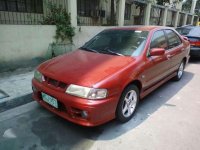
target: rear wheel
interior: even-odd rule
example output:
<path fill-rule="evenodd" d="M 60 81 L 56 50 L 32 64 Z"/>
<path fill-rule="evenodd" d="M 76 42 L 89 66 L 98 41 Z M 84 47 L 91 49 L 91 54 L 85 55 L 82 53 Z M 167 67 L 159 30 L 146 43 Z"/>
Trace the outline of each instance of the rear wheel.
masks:
<path fill-rule="evenodd" d="M 184 71 L 185 64 L 183 60 L 180 64 L 180 65 L 177 71 L 177 74 L 174 78 L 175 81 L 178 81 L 182 78 Z"/>
<path fill-rule="evenodd" d="M 129 85 L 123 92 L 118 104 L 116 112 L 116 116 L 117 120 L 118 120 L 123 123 L 124 122 L 126 122 L 130 120 L 133 116 L 137 106 L 139 99 L 139 91 L 137 87 L 138 86 L 133 85 Z"/>

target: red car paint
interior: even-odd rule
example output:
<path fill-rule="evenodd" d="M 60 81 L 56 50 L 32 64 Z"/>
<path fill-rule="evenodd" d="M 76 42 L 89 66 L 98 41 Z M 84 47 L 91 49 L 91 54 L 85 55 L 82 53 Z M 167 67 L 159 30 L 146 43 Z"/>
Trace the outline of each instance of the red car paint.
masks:
<path fill-rule="evenodd" d="M 141 54 L 137 57 L 127 56 L 120 56 L 96 53 L 80 50 L 79 49 L 68 54 L 66 54 L 45 62 L 37 68 L 43 75 L 55 80 L 67 85 L 63 89 L 62 86 L 54 86 L 49 84 L 45 81 L 41 83 L 34 79 L 32 81 L 32 86 L 34 87 L 33 98 L 46 108 L 58 115 L 72 122 L 85 126 L 96 126 L 109 121 L 115 118 L 115 114 L 118 102 L 122 93 L 126 86 L 132 83 L 136 84 L 140 90 L 140 97 L 141 99 L 162 84 L 175 76 L 180 63 L 183 59 L 187 64 L 189 57 L 189 42 L 183 39 L 177 32 L 170 28 L 154 26 L 143 26 L 139 27 L 117 28 L 109 30 L 136 30 L 149 31 L 149 33 L 145 47 Z M 181 40 L 182 44 L 165 52 L 165 55 L 147 57 L 147 53 L 148 53 L 152 36 L 156 30 L 170 29 L 177 33 Z M 71 84 L 74 84 L 88 87 L 108 89 L 108 95 L 105 99 L 97 100 L 90 100 L 70 95 L 65 93 L 66 88 Z M 55 98 L 62 103 L 62 109 L 57 109 L 44 102 L 41 97 L 41 91 Z M 88 114 L 88 118 L 83 118 L 80 114 L 84 109 Z"/>

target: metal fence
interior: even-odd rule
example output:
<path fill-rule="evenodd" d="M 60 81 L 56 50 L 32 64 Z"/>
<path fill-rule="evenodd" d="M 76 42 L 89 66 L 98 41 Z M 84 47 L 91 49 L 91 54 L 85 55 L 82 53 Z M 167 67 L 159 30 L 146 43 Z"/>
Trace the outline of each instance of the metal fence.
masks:
<path fill-rule="evenodd" d="M 191 24 L 192 15 L 189 15 L 188 13 L 187 20 L 186 24 Z"/>
<path fill-rule="evenodd" d="M 175 14 L 176 16 L 176 10 L 172 9 L 168 9 L 167 15 L 166 26 L 173 27 L 175 26 L 175 20 L 176 22 L 175 18 L 176 20 Z"/>
<path fill-rule="evenodd" d="M 0 0 L 0 24 L 7 24 L 34 25 L 41 24 L 44 18 L 49 12 L 48 3 L 52 3 L 59 7 L 59 6 L 67 11 L 68 0 L 11 0 Z M 117 25 L 117 12 L 119 5 L 117 0 L 77 0 L 77 24 L 83 26 L 104 26 L 113 25 L 111 26 Z M 124 25 L 145 25 L 145 14 L 147 6 L 147 2 L 140 0 L 126 0 L 126 4 L 130 5 L 125 5 L 125 16 Z M 150 20 L 149 25 L 162 25 L 164 16 L 164 7 L 157 5 L 151 5 Z M 176 15 L 177 10 L 168 8 L 166 26 L 175 26 L 176 19 L 175 15 Z M 178 22 L 177 26 L 181 26 L 185 23 L 184 21 L 185 13 L 180 12 L 178 16 Z M 191 24 L 192 19 L 192 15 L 188 13 L 187 17 L 186 24 Z M 196 16 L 193 23 L 195 26 L 199 18 Z"/>
<path fill-rule="evenodd" d="M 177 26 L 179 27 L 183 25 L 184 23 L 184 19 L 186 14 L 182 12 L 180 12 L 178 18 L 178 22 Z"/>
<path fill-rule="evenodd" d="M 135 5 L 138 10 L 139 8 L 139 13 L 135 15 L 134 16 L 134 25 L 144 25 L 145 16 L 145 12 L 147 5 L 144 1 L 143 3 L 138 1 L 134 1 L 134 5 Z"/>
<path fill-rule="evenodd" d="M 150 20 L 150 25 L 162 25 L 164 13 L 164 10 L 165 8 L 158 5 L 152 5 L 151 9 Z"/>
<path fill-rule="evenodd" d="M 130 11 L 132 12 L 129 13 L 130 15 L 129 19 L 127 19 L 124 21 L 124 25 L 126 26 L 131 25 L 144 25 L 145 13 L 146 8 L 147 4 L 144 2 L 136 0 L 134 0 L 133 2 L 132 0 L 131 7 Z M 125 7 L 125 12 L 126 10 L 127 9 L 129 9 Z"/>
<path fill-rule="evenodd" d="M 194 18 L 193 25 L 197 25 L 198 20 L 198 16 L 194 16 Z"/>
<path fill-rule="evenodd" d="M 25 25 L 30 24 L 28 25 L 36 24 L 40 24 L 40 22 L 41 22 L 43 18 L 43 14 L 27 13 L 14 12 L 10 12 L 0 11 L 0 24 L 21 24 L 19 25 L 27 24 Z"/>
<path fill-rule="evenodd" d="M 77 14 L 78 16 L 77 20 L 77 24 L 83 26 L 92 26 L 109 25 L 115 25 L 117 24 L 116 13 L 118 1 L 110 0 L 103 1 L 101 0 L 77 0 Z"/>
<path fill-rule="evenodd" d="M 44 17 L 48 14 L 49 11 L 48 6 L 49 3 L 55 4 L 56 6 L 61 7 L 67 10 L 67 0 L 40 0 L 39 3 L 35 0 L 24 0 L 23 3 L 19 1 L 15 0 L 12 1 L 14 3 L 8 3 L 11 1 L 2 0 L 1 0 L 0 15 L 0 24 L 11 24 L 30 25 L 34 25 L 41 24 L 41 21 L 42 23 Z"/>

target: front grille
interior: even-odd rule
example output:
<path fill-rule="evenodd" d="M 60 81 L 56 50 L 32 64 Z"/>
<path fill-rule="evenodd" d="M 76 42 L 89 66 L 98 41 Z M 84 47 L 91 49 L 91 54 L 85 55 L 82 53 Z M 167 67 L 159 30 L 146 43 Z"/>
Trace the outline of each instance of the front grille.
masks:
<path fill-rule="evenodd" d="M 58 86 L 59 82 L 56 80 L 49 78 L 48 83 L 49 84 L 53 85 L 54 86 Z"/>
<path fill-rule="evenodd" d="M 66 89 L 67 86 L 68 85 L 60 81 L 50 78 L 46 76 L 43 78 L 45 78 L 45 82 L 48 84 L 57 88 L 57 87 L 62 89 Z"/>

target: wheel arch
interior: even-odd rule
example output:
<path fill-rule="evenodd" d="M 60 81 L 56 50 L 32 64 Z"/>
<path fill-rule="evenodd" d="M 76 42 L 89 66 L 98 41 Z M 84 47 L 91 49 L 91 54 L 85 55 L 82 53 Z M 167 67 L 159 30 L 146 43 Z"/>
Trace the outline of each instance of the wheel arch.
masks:
<path fill-rule="evenodd" d="M 142 84 L 141 81 L 138 80 L 134 80 L 128 83 L 124 88 L 121 96 L 123 96 L 128 93 L 126 93 L 124 94 L 124 92 L 126 92 L 130 90 L 130 87 L 128 87 L 132 85 L 133 87 L 136 88 L 137 86 L 138 90 L 139 90 L 139 92 L 137 96 L 138 96 L 137 101 L 135 105 L 134 111 L 132 112 L 131 116 L 128 116 L 125 120 L 124 117 L 122 116 L 122 110 L 121 109 L 123 109 L 122 107 L 123 107 L 123 101 L 124 101 L 124 98 L 123 97 L 121 97 L 118 102 L 117 106 L 115 111 L 115 115 L 118 120 L 123 123 L 129 121 L 132 118 L 135 112 L 135 110 L 137 109 L 137 105 L 140 99 L 140 91 L 142 90 Z M 121 98 L 123 98 L 122 100 Z M 135 89 L 136 90 L 136 89 Z M 138 91 L 137 91 L 138 92 Z"/>
<path fill-rule="evenodd" d="M 130 85 L 134 84 L 135 85 L 136 85 L 139 91 L 139 94 L 142 90 L 142 82 L 140 80 L 136 79 L 137 80 L 134 80 L 130 82 L 126 85 L 124 89 Z"/>

